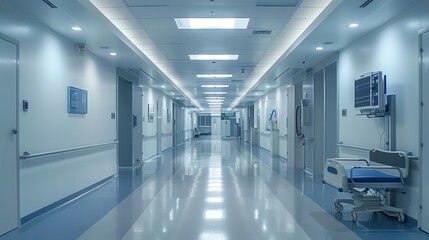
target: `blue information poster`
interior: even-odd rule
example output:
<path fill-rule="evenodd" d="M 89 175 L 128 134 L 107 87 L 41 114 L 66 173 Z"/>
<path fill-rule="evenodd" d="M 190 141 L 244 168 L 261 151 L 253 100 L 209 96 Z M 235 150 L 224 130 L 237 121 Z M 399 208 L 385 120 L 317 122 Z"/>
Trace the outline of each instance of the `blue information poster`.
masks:
<path fill-rule="evenodd" d="M 82 89 L 77 88 L 70 86 L 68 86 L 68 113 L 82 114 L 86 114 L 87 112 L 87 91 Z"/>

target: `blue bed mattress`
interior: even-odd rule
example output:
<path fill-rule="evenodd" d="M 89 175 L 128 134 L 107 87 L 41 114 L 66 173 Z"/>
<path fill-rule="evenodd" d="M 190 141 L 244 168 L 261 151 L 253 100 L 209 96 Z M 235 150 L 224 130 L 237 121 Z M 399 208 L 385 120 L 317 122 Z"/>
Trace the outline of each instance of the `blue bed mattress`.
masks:
<path fill-rule="evenodd" d="M 377 170 L 371 169 L 364 169 L 360 168 L 358 169 L 354 169 L 353 172 L 353 181 L 356 182 L 401 182 L 401 178 L 398 176 L 393 175 L 382 172 Z M 345 169 L 347 174 L 348 182 L 351 182 L 351 169 Z"/>

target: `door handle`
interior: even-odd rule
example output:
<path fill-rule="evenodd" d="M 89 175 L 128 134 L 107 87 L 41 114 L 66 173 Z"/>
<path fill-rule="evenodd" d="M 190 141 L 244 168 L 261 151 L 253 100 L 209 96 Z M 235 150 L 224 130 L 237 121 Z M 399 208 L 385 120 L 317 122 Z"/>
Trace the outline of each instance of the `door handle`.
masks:
<path fill-rule="evenodd" d="M 17 129 L 14 129 L 10 132 L 15 135 L 18 133 Z"/>

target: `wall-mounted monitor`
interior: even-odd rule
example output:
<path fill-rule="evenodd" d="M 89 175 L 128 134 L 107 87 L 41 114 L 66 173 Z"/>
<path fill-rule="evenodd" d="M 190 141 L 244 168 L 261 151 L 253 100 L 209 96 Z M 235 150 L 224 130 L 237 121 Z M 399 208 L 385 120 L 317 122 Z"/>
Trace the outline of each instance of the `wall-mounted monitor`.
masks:
<path fill-rule="evenodd" d="M 81 114 L 86 114 L 87 112 L 87 91 L 85 90 L 70 86 L 68 86 L 68 113 Z"/>
<path fill-rule="evenodd" d="M 377 71 L 375 72 L 368 72 L 360 75 L 354 79 L 354 99 L 355 109 L 360 110 L 360 112 L 364 114 L 369 113 L 383 112 L 385 109 L 385 86 L 383 76 L 381 71 Z"/>

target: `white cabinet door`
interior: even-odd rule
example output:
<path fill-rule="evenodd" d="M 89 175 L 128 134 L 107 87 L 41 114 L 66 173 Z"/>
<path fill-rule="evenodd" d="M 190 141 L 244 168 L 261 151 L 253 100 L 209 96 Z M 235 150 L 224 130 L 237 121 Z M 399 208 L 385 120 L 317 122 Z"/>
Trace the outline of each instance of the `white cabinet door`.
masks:
<path fill-rule="evenodd" d="M 429 167 L 429 94 L 428 96 L 429 90 L 429 32 L 427 32 L 422 35 L 422 46 L 423 50 L 422 65 L 422 100 L 423 104 L 422 113 L 422 143 L 423 141 L 422 157 L 421 161 L 422 165 L 422 182 L 421 186 L 422 196 L 422 213 L 421 226 L 424 231 L 429 232 Z"/>
<path fill-rule="evenodd" d="M 16 138 L 17 130 L 17 100 L 16 96 L 17 88 L 17 46 L 1 38 L 0 39 L 0 110 L 1 114 L 0 129 L 0 235 L 16 228 L 18 224 L 18 190 L 17 148 Z"/>

